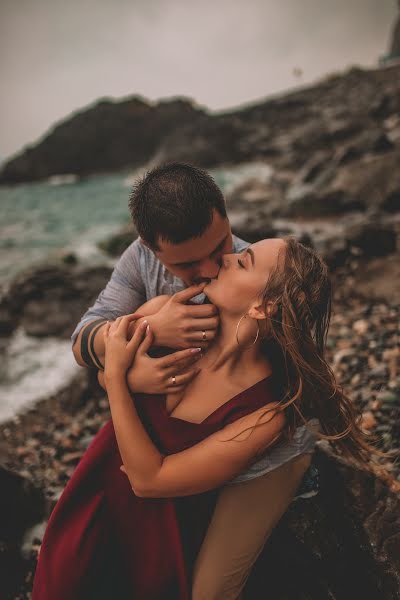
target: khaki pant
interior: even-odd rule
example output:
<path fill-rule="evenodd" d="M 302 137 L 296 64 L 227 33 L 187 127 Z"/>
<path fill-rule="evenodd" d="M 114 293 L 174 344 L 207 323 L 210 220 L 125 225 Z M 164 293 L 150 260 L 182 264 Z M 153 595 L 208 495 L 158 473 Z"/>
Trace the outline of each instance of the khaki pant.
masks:
<path fill-rule="evenodd" d="M 194 568 L 192 594 L 192 600 L 240 600 L 241 594 L 255 562 L 264 547 L 266 541 L 293 499 L 304 475 L 311 462 L 312 453 L 303 453 L 264 475 L 249 481 L 224 487 L 220 492 L 214 512 Z"/>

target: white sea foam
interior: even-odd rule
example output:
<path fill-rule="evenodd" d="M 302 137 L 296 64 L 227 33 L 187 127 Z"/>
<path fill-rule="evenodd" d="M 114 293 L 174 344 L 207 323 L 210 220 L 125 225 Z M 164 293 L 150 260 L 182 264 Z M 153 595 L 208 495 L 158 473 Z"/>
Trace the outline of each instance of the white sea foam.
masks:
<path fill-rule="evenodd" d="M 29 336 L 20 328 L 14 334 L 2 350 L 0 396 L 0 422 L 7 420 L 31 406 L 38 400 L 54 394 L 67 385 L 80 368 L 76 363 L 72 354 L 70 341 L 53 338 L 40 339 Z"/>
<path fill-rule="evenodd" d="M 48 184 L 56 186 L 63 185 L 67 185 L 72 184 L 77 182 L 79 178 L 78 175 L 74 174 L 61 174 L 59 175 L 53 175 L 48 178 L 47 181 Z"/>

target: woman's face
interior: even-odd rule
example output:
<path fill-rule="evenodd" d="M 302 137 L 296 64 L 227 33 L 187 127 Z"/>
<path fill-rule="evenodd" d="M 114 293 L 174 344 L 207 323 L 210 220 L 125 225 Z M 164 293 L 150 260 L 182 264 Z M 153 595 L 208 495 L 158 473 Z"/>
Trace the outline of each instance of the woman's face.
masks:
<path fill-rule="evenodd" d="M 277 267 L 279 251 L 285 249 L 285 241 L 279 238 L 264 239 L 253 244 L 239 254 L 223 254 L 222 259 L 222 264 L 217 278 L 212 280 L 205 288 L 204 292 L 212 303 L 225 312 L 240 316 L 247 312 L 253 302 L 260 298 L 270 275 Z"/>

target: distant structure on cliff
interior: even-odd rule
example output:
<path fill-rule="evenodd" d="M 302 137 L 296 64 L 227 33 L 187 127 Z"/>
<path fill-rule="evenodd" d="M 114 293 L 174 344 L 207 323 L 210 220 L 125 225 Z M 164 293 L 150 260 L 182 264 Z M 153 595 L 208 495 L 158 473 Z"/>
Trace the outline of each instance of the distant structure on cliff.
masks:
<path fill-rule="evenodd" d="M 389 62 L 396 61 L 400 61 L 400 15 L 399 13 L 395 26 L 393 30 L 392 38 L 388 54 L 384 55 L 380 60 L 381 64 L 385 64 Z M 398 0 L 398 6 L 400 12 L 400 0 Z"/>

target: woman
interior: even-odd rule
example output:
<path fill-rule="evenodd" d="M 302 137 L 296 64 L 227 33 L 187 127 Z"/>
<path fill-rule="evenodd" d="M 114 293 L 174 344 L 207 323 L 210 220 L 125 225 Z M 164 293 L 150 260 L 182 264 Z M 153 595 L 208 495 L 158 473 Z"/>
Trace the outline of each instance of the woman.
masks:
<path fill-rule="evenodd" d="M 133 403 L 125 381 L 126 371 L 136 357 L 150 348 L 152 337 L 142 324 L 129 341 L 129 324 L 137 315 L 120 318 L 106 329 L 106 367 L 104 375 L 113 421 L 100 431 L 75 471 L 51 517 L 43 543 L 34 584 L 33 600 L 52 598 L 63 600 L 116 597 L 146 599 L 219 597 L 207 595 L 215 584 L 204 567 L 218 544 L 212 532 L 216 514 L 216 532 L 220 521 L 218 490 L 261 456 L 271 456 L 278 447 L 282 450 L 293 438 L 299 426 L 318 420 L 327 438 L 337 440 L 338 449 L 366 462 L 372 450 L 358 426 L 353 406 L 337 386 L 323 356 L 330 311 L 330 286 L 325 266 L 312 251 L 293 240 L 262 240 L 240 255 L 225 255 L 219 275 L 204 290 L 220 312 L 220 334 L 199 363 L 202 369 L 181 394 L 162 396 L 137 395 Z M 311 457 L 298 457 L 300 468 L 289 470 L 290 490 L 275 510 L 274 518 L 278 519 L 295 493 Z M 246 542 L 250 558 L 246 565 L 247 572 L 260 549 L 261 539 L 251 535 Z M 244 586 L 246 572 L 244 568 L 241 582 L 235 582 L 235 594 Z M 120 472 L 121 458 L 128 479 Z"/>

